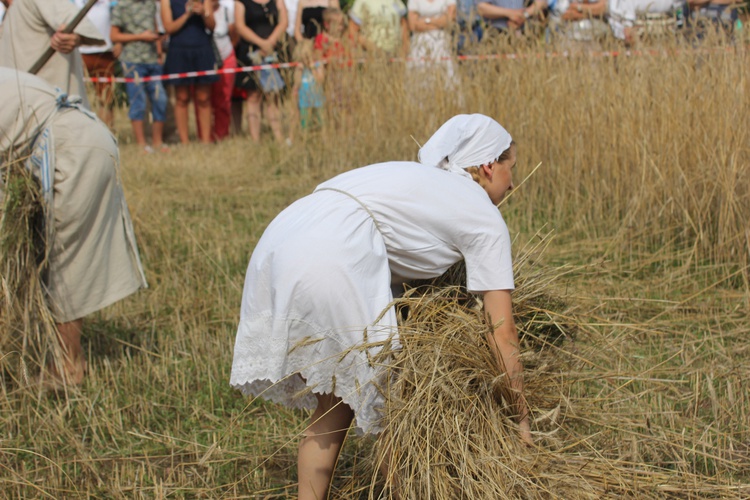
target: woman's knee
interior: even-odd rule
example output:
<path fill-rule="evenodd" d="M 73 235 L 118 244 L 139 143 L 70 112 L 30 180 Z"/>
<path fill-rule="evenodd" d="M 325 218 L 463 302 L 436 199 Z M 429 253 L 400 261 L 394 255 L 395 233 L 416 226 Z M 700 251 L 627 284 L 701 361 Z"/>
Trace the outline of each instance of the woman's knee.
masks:
<path fill-rule="evenodd" d="M 207 86 L 196 86 L 194 96 L 195 102 L 197 107 L 202 108 L 210 107 L 211 103 L 211 87 L 206 85 Z"/>
<path fill-rule="evenodd" d="M 262 95 L 261 93 L 257 91 L 252 91 L 254 92 L 249 92 L 246 99 L 246 103 L 251 106 L 260 106 L 262 101 Z"/>
<path fill-rule="evenodd" d="M 185 107 L 189 104 L 190 100 L 190 90 L 188 86 L 175 86 L 175 101 L 176 106 Z"/>

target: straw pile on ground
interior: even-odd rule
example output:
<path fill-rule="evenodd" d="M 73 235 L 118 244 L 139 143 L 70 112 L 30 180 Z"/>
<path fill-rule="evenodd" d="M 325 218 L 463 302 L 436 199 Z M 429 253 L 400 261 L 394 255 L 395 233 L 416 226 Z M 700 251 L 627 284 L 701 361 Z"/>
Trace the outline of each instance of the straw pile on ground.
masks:
<path fill-rule="evenodd" d="M 42 277 L 46 257 L 42 223 L 44 217 L 40 190 L 37 182 L 21 161 L 3 163 L 1 171 L 3 175 L 0 185 L 0 277 L 0 370 L 3 374 L 2 380 L 3 388 L 7 390 L 9 382 L 16 387 L 29 385 L 29 372 L 38 369 L 49 355 L 54 355 L 57 346 L 55 325 L 45 300 Z"/>
<path fill-rule="evenodd" d="M 374 447 L 373 470 L 378 470 L 384 462 L 392 463 L 393 487 L 404 499 L 512 499 L 685 498 L 748 498 L 750 485 L 720 484 L 716 479 L 698 473 L 690 462 L 667 459 L 676 455 L 672 445 L 657 432 L 642 432 L 637 436 L 627 430 L 628 424 L 610 409 L 604 395 L 576 397 L 576 383 L 601 375 L 586 367 L 601 366 L 599 356 L 607 356 L 607 341 L 586 338 L 587 352 L 577 352 L 575 337 L 588 335 L 585 329 L 586 320 L 554 292 L 556 279 L 569 270 L 550 271 L 538 267 L 534 258 L 545 248 L 546 237 L 535 248 L 527 248 L 516 264 L 517 289 L 514 295 L 515 319 L 521 335 L 527 399 L 531 409 L 536 446 L 530 448 L 521 443 L 507 403 L 509 392 L 503 372 L 498 368 L 487 343 L 488 328 L 481 311 L 481 305 L 456 283 L 463 283 L 463 269 L 457 266 L 436 282 L 410 290 L 398 304 L 409 309 L 400 331 L 401 350 L 387 363 L 392 374 L 385 412 L 386 430 Z M 368 498 L 388 497 L 388 491 L 371 485 Z M 607 440 L 622 441 L 624 435 L 633 437 L 625 440 L 625 448 L 633 450 L 630 455 L 621 453 L 623 443 L 615 444 Z M 750 465 L 747 455 L 735 465 L 741 467 Z"/>

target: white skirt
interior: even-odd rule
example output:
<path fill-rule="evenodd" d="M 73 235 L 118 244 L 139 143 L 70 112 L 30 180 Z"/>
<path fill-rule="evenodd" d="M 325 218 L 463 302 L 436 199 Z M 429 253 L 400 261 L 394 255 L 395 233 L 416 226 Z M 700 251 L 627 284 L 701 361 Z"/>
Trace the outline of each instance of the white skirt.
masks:
<path fill-rule="evenodd" d="M 336 395 L 354 410 L 358 431 L 375 434 L 381 430 L 379 410 L 384 402 L 377 385 L 382 372 L 373 359 L 383 343 L 396 334 L 396 315 L 391 303 L 390 272 L 384 242 L 371 216 L 360 204 L 343 193 L 323 190 L 299 200 L 283 211 L 267 228 L 252 255 L 245 282 L 230 384 L 246 394 L 257 396 L 295 408 L 315 409 L 317 403 L 312 393 Z"/>

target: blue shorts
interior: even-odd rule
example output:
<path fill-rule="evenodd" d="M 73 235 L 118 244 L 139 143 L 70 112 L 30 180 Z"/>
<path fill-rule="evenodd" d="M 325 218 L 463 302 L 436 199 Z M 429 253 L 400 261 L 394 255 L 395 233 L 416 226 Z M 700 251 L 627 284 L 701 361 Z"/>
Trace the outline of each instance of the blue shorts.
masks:
<path fill-rule="evenodd" d="M 150 81 L 148 82 L 130 82 L 126 83 L 126 91 L 128 96 L 130 107 L 128 115 L 130 120 L 137 121 L 141 121 L 145 119 L 146 111 L 146 100 L 147 96 L 151 103 L 151 110 L 154 122 L 166 122 L 167 97 L 166 91 L 161 81 Z M 162 67 L 157 63 L 136 63 L 122 62 L 125 77 L 129 77 L 140 78 L 148 76 L 158 76 L 162 75 Z"/>

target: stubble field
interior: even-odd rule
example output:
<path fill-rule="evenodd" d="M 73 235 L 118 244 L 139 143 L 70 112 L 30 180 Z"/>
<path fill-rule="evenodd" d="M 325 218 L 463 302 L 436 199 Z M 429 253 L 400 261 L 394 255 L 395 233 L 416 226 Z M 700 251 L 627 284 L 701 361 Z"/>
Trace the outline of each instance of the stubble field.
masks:
<path fill-rule="evenodd" d="M 599 460 L 590 489 L 550 491 L 538 498 L 750 498 L 750 225 L 750 54 L 740 47 L 719 47 L 708 51 L 677 50 L 634 57 L 545 57 L 535 48 L 518 48 L 525 57 L 462 63 L 452 89 L 430 83 L 431 77 L 405 76 L 402 66 L 375 63 L 342 71 L 350 114 L 333 114 L 319 131 L 296 134 L 293 146 L 275 145 L 267 129 L 259 146 L 242 135 L 216 146 L 188 145 L 164 154 L 142 155 L 131 141 L 126 115 L 118 113 L 122 177 L 150 288 L 94 316 L 85 325 L 90 374 L 82 387 L 57 396 L 22 387 L 9 364 L 0 393 L 0 497 L 218 498 L 285 498 L 294 496 L 296 443 L 308 415 L 244 397 L 227 386 L 246 264 L 263 229 L 280 210 L 334 174 L 379 161 L 416 158 L 417 149 L 444 120 L 460 112 L 480 112 L 498 119 L 518 143 L 517 185 L 528 176 L 501 209 L 514 239 L 514 255 L 562 301 L 546 310 L 552 322 L 571 324 L 576 333 L 546 346 L 558 364 L 533 364 L 540 343 L 523 338 L 532 366 L 529 387 L 538 446 L 586 464 Z M 381 485 L 370 488 L 373 439 L 349 437 L 331 493 L 334 498 L 377 498 Z M 534 377 L 556 383 L 538 390 L 558 396 L 533 399 Z"/>

